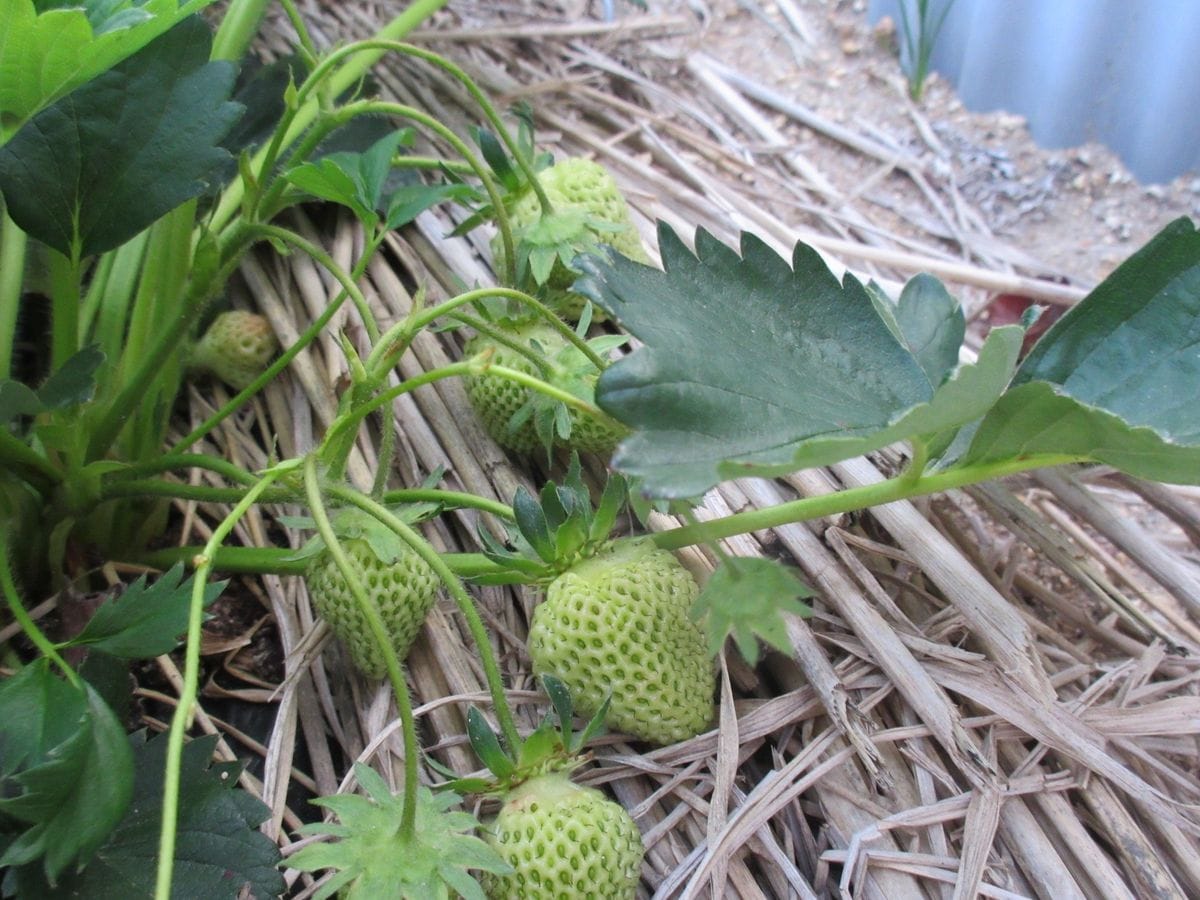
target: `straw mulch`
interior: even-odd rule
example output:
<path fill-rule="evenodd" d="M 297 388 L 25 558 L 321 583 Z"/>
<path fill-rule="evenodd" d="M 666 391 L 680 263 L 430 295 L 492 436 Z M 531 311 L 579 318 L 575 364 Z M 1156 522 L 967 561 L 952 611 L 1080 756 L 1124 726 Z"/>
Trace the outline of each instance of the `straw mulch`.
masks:
<path fill-rule="evenodd" d="M 722 661 L 717 728 L 684 744 L 653 750 L 606 736 L 583 780 L 602 784 L 634 814 L 648 846 L 641 897 L 992 897 L 1200 897 L 1200 697 L 1200 539 L 1197 492 L 1138 483 L 1105 470 L 1062 470 L 731 540 L 729 552 L 789 557 L 817 590 L 814 618 L 790 621 L 791 655 L 772 654 L 754 671 L 729 652 Z M 816 164 L 781 144 L 775 117 L 806 114 L 696 51 L 703 34 L 688 12 L 623 12 L 613 25 L 556 7 L 455 4 L 417 38 L 466 66 L 495 97 L 533 101 L 543 144 L 557 155 L 590 154 L 612 169 L 629 194 L 648 246 L 661 219 L 689 237 L 698 224 L 732 244 L 740 229 L 752 230 L 785 252 L 800 238 L 889 286 L 922 269 L 942 275 L 976 315 L 993 292 L 1014 291 L 1065 304 L 1083 295 L 1081 286 L 1032 280 L 957 195 L 953 171 L 811 114 L 806 122 L 834 152 L 887 169 L 880 177 L 905 181 L 923 214 L 901 235 L 873 225 L 865 202 L 840 195 Z M 275 705 L 275 729 L 261 746 L 230 731 L 225 752 L 253 750 L 265 758 L 263 779 L 244 778 L 274 811 L 265 830 L 287 847 L 293 827 L 314 815 L 305 798 L 351 788 L 347 760 L 362 759 L 399 779 L 400 743 L 387 686 L 357 679 L 313 615 L 299 579 L 268 577 L 246 583 L 270 613 L 287 663 L 279 685 L 251 674 L 236 642 L 210 647 L 213 678 L 201 704 L 223 695 Z M 400 447 L 393 483 L 414 484 L 441 465 L 449 486 L 508 501 L 517 484 L 539 484 L 546 473 L 506 456 L 479 430 L 458 382 L 443 381 L 397 400 L 393 411 Z M 339 327 L 361 344 L 362 332 L 349 313 L 210 446 L 251 469 L 266 463 L 269 447 L 289 456 L 310 448 L 332 416 L 344 363 L 333 337 Z M 464 710 L 489 703 L 464 626 L 447 600 L 435 610 L 407 663 L 427 750 L 462 774 L 479 768 L 465 744 Z M 435 300 L 492 278 L 485 235 L 447 240 L 454 211 L 438 210 L 391 238 L 362 284 L 384 324 L 406 314 L 419 285 Z M 285 344 L 337 293 L 334 281 L 303 256 L 250 258 L 242 270 L 234 299 L 266 313 Z M 898 465 L 895 455 L 884 453 L 773 482 L 749 480 L 725 484 L 708 496 L 701 517 L 879 480 Z M 522 641 L 535 597 L 527 590 L 476 589 L 526 727 L 541 710 Z M 461 90 L 429 68 L 395 59 L 377 72 L 384 94 L 428 108 L 464 134 L 478 120 Z M 364 37 L 394 11 L 392 3 L 304 5 L 319 40 Z M 363 240 L 350 220 L 325 209 L 297 222 L 348 268 Z M 457 356 L 461 337 L 426 333 L 399 366 L 405 378 Z M 439 548 L 475 551 L 476 515 L 454 512 L 426 529 Z M 302 540 L 261 511 L 248 518 L 238 538 L 256 545 Z M 354 481 L 370 486 L 376 444 L 365 435 L 351 466 Z M 214 520 L 211 508 L 186 508 L 185 542 L 196 542 Z M 207 387 L 190 395 L 197 422 L 217 402 Z M 693 549 L 682 556 L 699 573 L 712 567 L 711 556 Z M 294 897 L 311 894 L 313 881 L 289 871 Z M 289 28 L 279 21 L 275 51 L 284 50 Z"/>

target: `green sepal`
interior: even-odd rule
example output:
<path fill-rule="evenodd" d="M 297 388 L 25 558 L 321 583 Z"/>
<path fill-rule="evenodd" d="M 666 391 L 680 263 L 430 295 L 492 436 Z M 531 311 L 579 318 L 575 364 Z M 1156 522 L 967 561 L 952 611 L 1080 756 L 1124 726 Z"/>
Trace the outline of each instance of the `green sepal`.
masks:
<path fill-rule="evenodd" d="M 467 719 L 469 740 L 474 751 L 487 768 L 501 780 L 508 779 L 515 772 L 516 767 L 512 759 L 505 751 L 496 732 L 488 723 L 480 710 L 473 706 L 468 709 Z"/>

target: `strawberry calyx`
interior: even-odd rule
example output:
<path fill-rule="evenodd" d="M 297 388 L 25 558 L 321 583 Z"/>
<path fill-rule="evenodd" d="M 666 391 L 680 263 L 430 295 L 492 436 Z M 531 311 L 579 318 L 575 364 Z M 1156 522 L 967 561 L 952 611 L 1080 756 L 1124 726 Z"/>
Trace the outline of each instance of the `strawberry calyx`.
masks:
<path fill-rule="evenodd" d="M 563 572 L 599 552 L 610 543 L 609 539 L 628 492 L 626 480 L 614 472 L 605 484 L 599 503 L 593 508 L 590 494 L 583 482 L 578 454 L 573 454 L 567 473 L 561 484 L 547 481 L 537 497 L 523 487 L 518 487 L 513 499 L 514 524 L 509 527 L 506 544 L 502 544 L 484 528 L 478 531 L 484 554 L 501 569 L 477 579 L 482 584 L 547 584 Z"/>
<path fill-rule="evenodd" d="M 469 707 L 467 716 L 468 738 L 476 754 L 493 776 L 489 778 L 473 777 L 455 778 L 440 787 L 464 794 L 507 796 L 523 784 L 552 775 L 560 775 L 565 779 L 576 769 L 587 762 L 588 754 L 583 750 L 587 742 L 604 731 L 604 720 L 609 704 L 608 699 L 578 732 L 573 729 L 574 706 L 567 686 L 552 674 L 541 677 L 543 688 L 551 701 L 551 707 L 537 728 L 515 748 L 506 748 L 500 737 L 476 706 Z M 454 774 L 430 760 L 432 766 L 449 775 Z"/>

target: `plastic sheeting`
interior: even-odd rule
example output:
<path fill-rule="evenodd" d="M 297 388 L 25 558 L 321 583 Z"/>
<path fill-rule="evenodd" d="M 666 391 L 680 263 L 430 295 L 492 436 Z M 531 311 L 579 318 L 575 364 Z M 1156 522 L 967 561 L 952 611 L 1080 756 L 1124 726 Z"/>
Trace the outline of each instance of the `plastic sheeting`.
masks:
<path fill-rule="evenodd" d="M 1142 183 L 1165 182 L 1187 172 L 1200 171 L 1200 1 L 1188 0 L 957 0 L 949 13 L 933 51 L 931 67 L 954 84 L 965 105 L 976 112 L 1002 109 L 1026 116 L 1033 138 L 1044 147 L 1059 148 L 1097 140 L 1113 149 Z M 913 0 L 871 0 L 869 13 L 872 23 L 888 14 L 899 24 L 898 1 L 915 7 Z M 947 0 L 931 0 L 930 7 L 939 10 Z"/>

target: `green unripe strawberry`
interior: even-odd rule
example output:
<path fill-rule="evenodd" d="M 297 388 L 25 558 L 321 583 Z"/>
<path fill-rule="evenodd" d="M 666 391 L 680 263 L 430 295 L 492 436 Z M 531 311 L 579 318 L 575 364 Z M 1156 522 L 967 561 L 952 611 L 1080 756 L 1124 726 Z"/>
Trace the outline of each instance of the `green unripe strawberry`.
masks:
<path fill-rule="evenodd" d="M 401 659 L 405 657 L 436 598 L 440 581 L 429 565 L 408 547 L 401 548 L 393 561 L 384 562 L 366 539 L 348 539 L 341 542 L 371 601 L 378 610 L 396 653 Z M 356 667 L 370 678 L 382 678 L 386 672 L 384 657 L 354 596 L 329 551 L 324 549 L 310 560 L 306 579 L 312 606 L 327 622 L 336 636 L 344 643 Z"/>
<path fill-rule="evenodd" d="M 240 392 L 263 372 L 278 351 L 278 342 L 267 320 L 263 316 L 239 310 L 223 312 L 215 319 L 193 350 L 190 362 L 192 368 L 209 372 Z"/>
<path fill-rule="evenodd" d="M 481 880 L 489 899 L 497 900 L 630 900 L 636 895 L 644 849 L 639 829 L 623 807 L 607 798 L 598 790 L 573 784 L 563 773 L 534 777 L 511 791 L 495 821 L 485 828 L 485 839 L 515 871 L 505 876 L 486 874 Z"/>
<path fill-rule="evenodd" d="M 464 388 L 486 431 L 501 446 L 519 453 L 532 453 L 542 444 L 537 428 L 537 412 L 532 408 L 514 428 L 513 416 L 530 403 L 540 403 L 547 411 L 555 405 L 551 400 L 542 401 L 539 394 L 510 380 L 484 372 L 464 379 Z M 553 444 L 608 456 L 627 432 L 599 419 L 569 408 L 566 413 L 570 423 L 570 436 L 564 440 L 556 434 Z M 503 329 L 505 336 L 550 361 L 583 358 L 553 327 L 538 320 L 528 323 Z M 482 333 L 469 340 L 463 350 L 470 357 L 492 348 L 492 363 L 533 375 L 547 378 L 532 361 L 522 354 Z M 589 372 L 577 378 L 578 385 L 591 396 L 598 374 L 588 363 Z M 550 374 L 549 380 L 556 384 L 557 378 Z"/>
<path fill-rule="evenodd" d="M 598 710 L 611 690 L 611 704 L 605 722 L 612 728 L 660 745 L 687 739 L 705 730 L 712 717 L 715 677 L 703 632 L 689 615 L 700 589 L 690 574 L 670 552 L 656 549 L 647 538 L 614 541 L 563 572 L 549 584 L 544 602 L 535 609 L 529 634 L 529 650 L 535 674 L 553 674 L 566 684 L 580 711 L 587 716 Z"/>
<path fill-rule="evenodd" d="M 584 158 L 567 158 L 539 173 L 538 178 L 556 213 L 581 212 L 592 224 L 585 224 L 577 242 L 579 251 L 598 244 L 608 245 L 621 254 L 640 263 L 649 261 L 636 228 L 633 224 L 626 202 L 611 174 L 600 164 Z M 555 263 L 546 282 L 548 303 L 566 319 L 574 321 L 579 319 L 586 300 L 583 296 L 568 290 L 578 276 L 560 261 Z M 515 241 L 529 231 L 543 215 L 537 194 L 530 187 L 508 210 Z M 507 264 L 501 239 L 498 234 L 491 243 L 497 272 L 504 272 Z M 597 310 L 597 319 L 602 318 Z"/>

